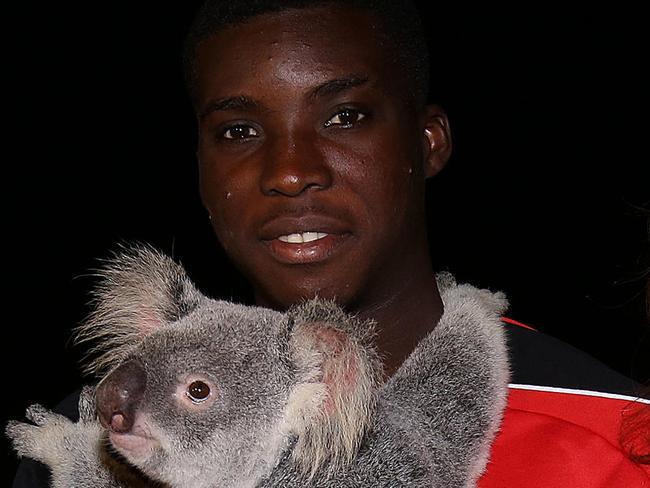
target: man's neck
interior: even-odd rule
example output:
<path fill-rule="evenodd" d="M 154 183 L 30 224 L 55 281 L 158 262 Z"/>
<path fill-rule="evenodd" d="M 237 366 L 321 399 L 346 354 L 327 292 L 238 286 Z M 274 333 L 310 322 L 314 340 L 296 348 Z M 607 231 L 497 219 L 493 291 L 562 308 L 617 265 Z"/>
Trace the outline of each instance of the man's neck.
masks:
<path fill-rule="evenodd" d="M 389 295 L 375 300 L 372 305 L 358 308 L 356 312 L 361 319 L 372 319 L 377 322 L 377 336 L 376 345 L 384 363 L 384 377 L 388 378 L 394 374 L 404 361 L 413 351 L 417 345 L 428 333 L 434 329 L 443 313 L 443 305 L 433 272 L 426 271 L 418 276 L 414 276 L 404 282 L 402 286 Z"/>

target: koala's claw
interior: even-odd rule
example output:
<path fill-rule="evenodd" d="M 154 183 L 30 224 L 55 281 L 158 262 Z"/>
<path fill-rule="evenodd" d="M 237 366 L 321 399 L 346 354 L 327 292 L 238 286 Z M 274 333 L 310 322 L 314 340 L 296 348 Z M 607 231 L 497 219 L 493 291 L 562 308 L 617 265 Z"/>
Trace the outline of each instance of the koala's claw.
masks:
<path fill-rule="evenodd" d="M 95 388 L 88 386 L 84 386 L 81 392 L 78 404 L 80 422 L 91 422 L 96 420 L 96 405 Z"/>
<path fill-rule="evenodd" d="M 19 421 L 8 421 L 5 432 L 10 439 L 15 450 L 19 457 L 30 456 L 33 452 L 33 444 L 32 440 L 33 432 L 36 427 Z"/>
<path fill-rule="evenodd" d="M 44 425 L 52 414 L 52 412 L 39 404 L 33 404 L 27 408 L 25 414 L 26 418 L 35 424 L 39 426 Z"/>

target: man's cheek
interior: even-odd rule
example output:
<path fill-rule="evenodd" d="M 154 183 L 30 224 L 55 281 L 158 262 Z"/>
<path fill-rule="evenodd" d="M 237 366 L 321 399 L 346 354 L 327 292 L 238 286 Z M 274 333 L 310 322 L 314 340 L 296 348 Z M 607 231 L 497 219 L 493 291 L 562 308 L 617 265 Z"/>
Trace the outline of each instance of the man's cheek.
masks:
<path fill-rule="evenodd" d="M 212 227 L 220 243 L 229 254 L 231 249 L 237 245 L 237 226 L 238 220 L 235 212 L 228 208 L 228 204 L 224 202 L 217 204 L 213 203 L 209 209 Z"/>

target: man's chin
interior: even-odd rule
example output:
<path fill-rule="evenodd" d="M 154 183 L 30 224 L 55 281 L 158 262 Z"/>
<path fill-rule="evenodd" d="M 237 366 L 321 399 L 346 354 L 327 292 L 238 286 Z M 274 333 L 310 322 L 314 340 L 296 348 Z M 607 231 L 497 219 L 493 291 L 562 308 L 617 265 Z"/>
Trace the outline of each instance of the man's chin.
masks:
<path fill-rule="evenodd" d="M 296 304 L 308 299 L 317 298 L 333 301 L 345 308 L 356 300 L 357 284 L 342 279 L 338 280 L 330 275 L 326 279 L 318 276 L 317 270 L 313 270 L 313 276 L 283 276 L 277 279 L 283 284 L 274 287 L 272 284 L 263 284 L 259 289 L 263 290 L 254 294 L 257 305 L 279 310 L 285 310 Z"/>

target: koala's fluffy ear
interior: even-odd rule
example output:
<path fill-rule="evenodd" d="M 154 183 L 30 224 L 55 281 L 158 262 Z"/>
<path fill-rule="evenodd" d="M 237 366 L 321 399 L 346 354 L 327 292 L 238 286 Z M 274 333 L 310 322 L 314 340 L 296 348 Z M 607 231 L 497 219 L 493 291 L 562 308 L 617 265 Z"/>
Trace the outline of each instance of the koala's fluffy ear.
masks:
<path fill-rule="evenodd" d="M 113 256 L 98 273 L 100 281 L 93 294 L 94 309 L 86 321 L 75 330 L 75 339 L 77 343 L 91 341 L 96 343 L 87 356 L 92 357 L 84 368 L 86 373 L 99 375 L 116 365 L 145 337 L 162 325 L 179 319 L 194 309 L 198 304 L 202 296 L 194 287 L 182 267 L 167 256 L 146 245 L 124 248 Z"/>
<path fill-rule="evenodd" d="M 290 343 L 292 357 L 297 369 L 298 383 L 291 394 L 286 417 L 288 430 L 299 437 L 291 455 L 306 476 L 312 476 L 322 468 L 334 470 L 351 462 L 370 426 L 375 408 L 381 374 L 381 362 L 372 344 L 374 333 L 374 323 L 360 321 L 346 314 L 333 303 L 316 299 L 292 309 L 289 314 L 293 321 Z"/>

